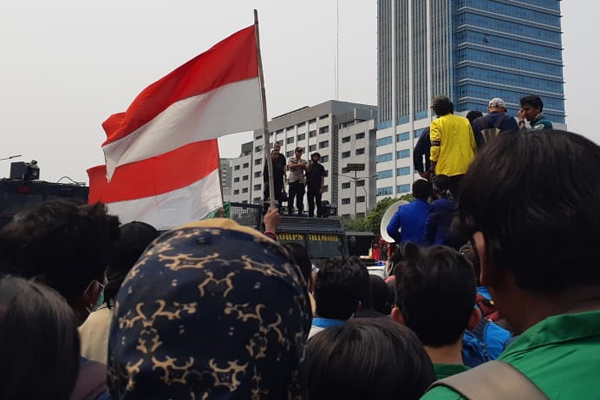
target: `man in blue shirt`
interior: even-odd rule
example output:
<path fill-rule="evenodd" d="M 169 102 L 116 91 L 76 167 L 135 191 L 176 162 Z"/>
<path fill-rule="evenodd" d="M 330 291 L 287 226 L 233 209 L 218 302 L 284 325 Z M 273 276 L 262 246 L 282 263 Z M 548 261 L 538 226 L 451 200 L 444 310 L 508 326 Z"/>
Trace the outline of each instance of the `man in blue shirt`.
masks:
<path fill-rule="evenodd" d="M 387 226 L 387 233 L 398 243 L 410 241 L 418 244 L 422 244 L 424 239 L 424 231 L 429 212 L 430 205 L 428 202 L 431 192 L 431 185 L 429 181 L 421 179 L 413 183 L 412 189 L 415 200 L 408 204 L 399 207 Z"/>

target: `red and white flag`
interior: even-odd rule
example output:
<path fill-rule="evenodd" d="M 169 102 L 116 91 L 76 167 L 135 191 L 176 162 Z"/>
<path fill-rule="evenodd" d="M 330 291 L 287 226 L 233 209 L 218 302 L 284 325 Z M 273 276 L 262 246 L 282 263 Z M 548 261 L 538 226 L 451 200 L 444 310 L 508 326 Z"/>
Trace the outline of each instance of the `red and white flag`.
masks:
<path fill-rule="evenodd" d="M 119 216 L 124 223 L 133 220 L 148 222 L 158 229 L 169 229 L 202 217 L 222 204 L 218 167 L 219 161 L 217 138 L 229 134 L 262 128 L 263 120 L 255 25 L 234 34 L 143 90 L 124 113 L 112 115 L 102 124 L 108 138 L 102 145 L 107 165 L 88 170 L 90 181 L 90 202 L 102 201 L 108 204 L 110 212 Z"/>

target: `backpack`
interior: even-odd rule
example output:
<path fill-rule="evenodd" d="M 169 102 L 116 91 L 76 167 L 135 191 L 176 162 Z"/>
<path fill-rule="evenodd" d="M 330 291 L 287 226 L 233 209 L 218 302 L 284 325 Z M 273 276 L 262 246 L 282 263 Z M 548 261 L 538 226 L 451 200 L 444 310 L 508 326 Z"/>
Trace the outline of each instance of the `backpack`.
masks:
<path fill-rule="evenodd" d="M 491 361 L 477 368 L 436 381 L 430 386 L 428 390 L 437 387 L 445 387 L 449 388 L 467 400 L 548 400 L 548 398 L 527 376 L 523 374 L 517 369 L 506 362 L 498 361 Z"/>
<path fill-rule="evenodd" d="M 463 360 L 463 364 L 472 368 L 488 361 L 494 360 L 498 358 L 505 348 L 507 343 L 511 337 L 511 333 L 493 322 L 483 318 L 474 330 L 466 330 L 463 335 L 463 347 L 462 352 Z"/>
<path fill-rule="evenodd" d="M 484 129 L 481 130 L 481 133 L 484 139 L 484 143 L 486 143 L 494 139 L 499 135 L 501 131 L 499 128 L 500 124 L 501 125 L 505 118 L 505 114 L 501 113 L 498 117 L 496 122 L 493 127 L 488 128 Z"/>

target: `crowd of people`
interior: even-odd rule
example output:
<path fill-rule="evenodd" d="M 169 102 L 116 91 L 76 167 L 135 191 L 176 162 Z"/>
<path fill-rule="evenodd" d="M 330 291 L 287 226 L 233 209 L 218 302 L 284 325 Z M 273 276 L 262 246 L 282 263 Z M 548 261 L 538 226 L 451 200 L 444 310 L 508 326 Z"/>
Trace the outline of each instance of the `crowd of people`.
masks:
<path fill-rule="evenodd" d="M 399 244 L 389 260 L 387 279 L 371 275 L 360 258 L 311 260 L 303 245 L 279 242 L 275 233 L 280 216 L 273 208 L 265 216 L 266 235 L 221 217 L 199 221 L 162 233 L 141 222 L 122 224 L 102 204 L 80 205 L 54 200 L 23 210 L 0 233 L 0 354 L 3 360 L 0 377 L 0 399 L 35 399 L 345 399 L 597 399 L 600 395 L 596 374 L 600 367 L 600 269 L 594 264 L 600 237 L 600 147 L 579 135 L 563 131 L 538 129 L 505 131 L 479 148 L 470 124 L 447 117 L 431 128 L 431 163 L 436 176 L 414 182 L 415 201 L 401 208 L 400 223 L 410 222 L 396 233 Z M 460 142 L 461 148 L 471 148 L 474 156 L 459 180 L 441 173 L 461 162 L 444 162 L 448 127 L 466 126 L 472 137 Z M 524 115 L 530 122 L 544 119 L 530 113 Z M 492 119 L 487 126 L 502 126 Z"/>

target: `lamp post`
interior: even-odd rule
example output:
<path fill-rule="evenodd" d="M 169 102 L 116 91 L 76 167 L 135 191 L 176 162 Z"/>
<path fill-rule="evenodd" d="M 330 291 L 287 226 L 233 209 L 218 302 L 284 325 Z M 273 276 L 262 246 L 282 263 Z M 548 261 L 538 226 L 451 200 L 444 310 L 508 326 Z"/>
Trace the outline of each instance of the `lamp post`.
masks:
<path fill-rule="evenodd" d="M 376 178 L 378 175 L 366 176 L 357 176 L 357 171 L 365 171 L 365 164 L 347 164 L 347 166 L 341 169 L 343 173 L 335 173 L 335 175 L 343 177 L 350 179 L 354 182 L 354 215 L 356 218 L 357 212 L 357 184 L 358 180 L 365 179 L 369 179 Z M 365 203 L 367 203 L 368 196 L 367 191 L 363 185 L 362 187 L 365 194 Z M 353 176 L 344 174 L 349 172 L 354 172 Z M 365 214 L 367 210 L 367 206 L 365 206 Z"/>

